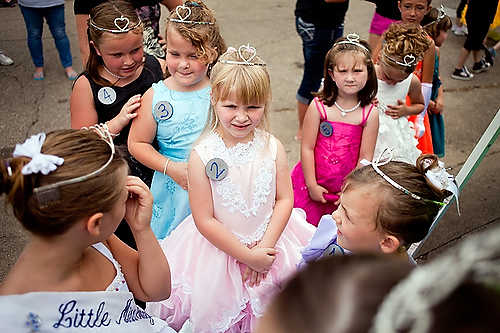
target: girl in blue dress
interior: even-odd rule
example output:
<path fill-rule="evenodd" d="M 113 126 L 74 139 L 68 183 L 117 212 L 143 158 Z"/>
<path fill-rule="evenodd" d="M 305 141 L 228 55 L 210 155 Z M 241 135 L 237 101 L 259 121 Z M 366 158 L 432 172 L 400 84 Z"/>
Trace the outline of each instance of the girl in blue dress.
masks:
<path fill-rule="evenodd" d="M 151 187 L 154 198 L 151 226 L 158 239 L 164 239 L 186 217 L 191 213 L 187 191 L 187 161 L 193 143 L 197 140 L 206 124 L 210 105 L 210 90 L 208 73 L 211 66 L 226 49 L 213 13 L 200 1 L 188 1 L 184 5 L 176 7 L 169 18 L 166 29 L 166 39 L 167 51 L 166 60 L 169 77 L 154 84 L 144 95 L 137 117 L 132 124 L 128 142 L 130 152 L 138 161 L 155 170 Z M 160 150 L 155 150 L 153 143 L 156 139 Z"/>

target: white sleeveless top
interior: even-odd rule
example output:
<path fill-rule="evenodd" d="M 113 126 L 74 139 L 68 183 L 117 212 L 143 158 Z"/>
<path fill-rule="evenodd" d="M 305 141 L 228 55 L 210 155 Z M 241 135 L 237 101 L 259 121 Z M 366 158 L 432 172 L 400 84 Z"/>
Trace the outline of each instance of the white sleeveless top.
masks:
<path fill-rule="evenodd" d="M 102 243 L 98 243 L 91 245 L 110 261 L 114 266 L 116 271 L 116 275 L 113 281 L 108 286 L 104 291 L 114 291 L 129 292 L 129 289 L 123 274 L 121 270 L 121 266 L 114 258 L 110 250 Z"/>

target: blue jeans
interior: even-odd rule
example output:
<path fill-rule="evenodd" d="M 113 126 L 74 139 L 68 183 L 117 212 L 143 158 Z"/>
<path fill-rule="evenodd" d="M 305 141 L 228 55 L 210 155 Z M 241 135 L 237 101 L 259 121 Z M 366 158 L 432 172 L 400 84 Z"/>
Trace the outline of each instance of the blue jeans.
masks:
<path fill-rule="evenodd" d="M 324 74 L 324 63 L 326 54 L 333 45 L 336 39 L 340 38 L 343 34 L 344 28 L 344 23 L 332 28 L 328 28 L 318 27 L 311 23 L 303 21 L 300 17 L 296 17 L 296 29 L 302 40 L 304 63 L 304 71 L 302 80 L 296 96 L 297 100 L 303 104 L 309 105 L 313 98 L 311 93 L 318 91 Z"/>
<path fill-rule="evenodd" d="M 72 57 L 70 47 L 70 43 L 65 31 L 64 4 L 62 5 L 44 8 L 38 8 L 26 7 L 19 5 L 21 11 L 24 18 L 27 31 L 27 42 L 33 62 L 36 67 L 43 67 L 44 63 L 43 54 L 42 38 L 43 28 L 43 19 L 45 18 L 55 42 L 55 44 L 59 54 L 60 60 L 64 68 L 72 66 Z"/>

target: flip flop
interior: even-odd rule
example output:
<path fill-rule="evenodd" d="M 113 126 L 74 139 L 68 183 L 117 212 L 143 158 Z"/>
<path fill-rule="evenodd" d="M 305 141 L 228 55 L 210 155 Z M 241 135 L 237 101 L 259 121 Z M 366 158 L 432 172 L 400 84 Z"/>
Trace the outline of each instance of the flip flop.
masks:
<path fill-rule="evenodd" d="M 44 73 L 42 72 L 35 72 L 33 75 L 33 79 L 37 81 L 45 80 L 44 79 Z"/>

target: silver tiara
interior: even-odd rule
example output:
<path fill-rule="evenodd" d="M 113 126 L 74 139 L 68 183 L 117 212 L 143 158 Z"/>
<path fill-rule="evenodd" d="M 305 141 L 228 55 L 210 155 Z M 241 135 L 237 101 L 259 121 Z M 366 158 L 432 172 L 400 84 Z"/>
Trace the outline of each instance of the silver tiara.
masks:
<path fill-rule="evenodd" d="M 223 60 L 218 60 L 218 62 L 228 64 L 242 65 L 253 66 L 266 66 L 266 63 L 255 63 L 251 61 L 256 57 L 256 49 L 248 44 L 246 45 L 241 45 L 237 50 L 233 47 L 229 47 L 225 53 L 225 54 L 234 53 L 236 52 L 241 60 L 243 61 L 226 60 L 222 59 Z M 245 56 L 242 51 L 246 51 L 248 54 L 248 56 Z"/>
<path fill-rule="evenodd" d="M 214 25 L 214 23 L 212 22 L 203 22 L 188 20 L 188 19 L 191 15 L 191 11 L 190 7 L 183 5 L 178 5 L 175 10 L 175 14 L 177 15 L 178 19 L 173 18 L 169 18 L 170 21 L 180 23 L 191 24 L 210 25 Z M 185 15 L 180 14 L 180 10 L 186 10 Z"/>
<path fill-rule="evenodd" d="M 440 8 L 438 10 L 438 14 L 437 18 L 433 21 L 424 25 L 424 27 L 430 26 L 431 25 L 437 22 L 440 22 L 446 15 L 445 10 L 443 4 L 441 4 Z"/>
<path fill-rule="evenodd" d="M 114 33 L 125 33 L 135 29 L 136 28 L 142 23 L 140 19 L 139 20 L 135 25 L 131 26 L 130 27 L 130 22 L 129 18 L 125 17 L 122 14 L 121 16 L 114 19 L 114 24 L 117 29 L 110 29 L 98 26 L 91 18 L 89 21 L 90 26 L 91 26 L 98 30 L 103 31 Z"/>
<path fill-rule="evenodd" d="M 402 60 L 402 62 L 397 60 L 390 57 L 384 53 L 384 56 L 393 62 L 399 65 L 406 67 L 412 67 L 416 65 L 417 61 L 417 59 L 415 55 L 411 53 L 404 56 Z"/>
<path fill-rule="evenodd" d="M 97 124 L 87 128 L 82 126 L 82 130 L 95 130 L 109 146 L 111 150 L 110 157 L 106 163 L 98 169 L 86 175 L 81 176 L 47 185 L 38 187 L 33 190 L 33 194 L 41 208 L 46 207 L 52 203 L 60 200 L 60 192 L 59 188 L 62 186 L 68 185 L 84 181 L 102 172 L 111 162 L 115 153 L 115 148 L 112 136 L 107 127 L 102 124 Z"/>
<path fill-rule="evenodd" d="M 335 43 L 334 46 L 336 45 L 343 44 L 349 44 L 357 46 L 367 51 L 368 52 L 370 52 L 370 50 L 360 43 L 360 37 L 358 34 L 354 33 L 351 33 L 346 36 L 346 40 L 340 41 Z"/>

